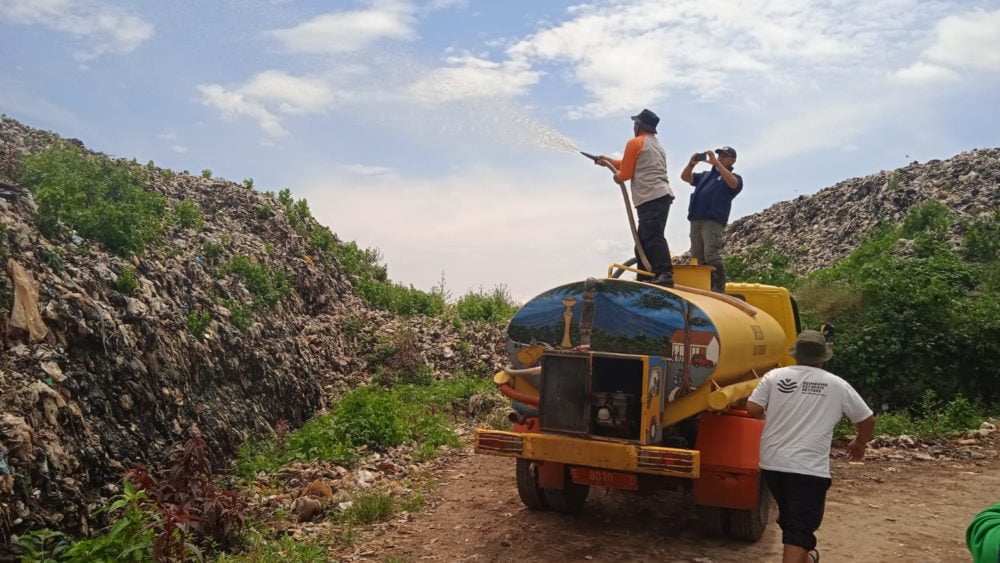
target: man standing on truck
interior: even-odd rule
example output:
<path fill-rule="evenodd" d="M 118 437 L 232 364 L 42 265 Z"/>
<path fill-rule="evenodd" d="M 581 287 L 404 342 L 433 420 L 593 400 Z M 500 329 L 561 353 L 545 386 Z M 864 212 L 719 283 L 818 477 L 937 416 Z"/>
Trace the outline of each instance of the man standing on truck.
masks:
<path fill-rule="evenodd" d="M 736 159 L 736 151 L 732 147 L 726 146 L 713 151 L 707 151 L 693 154 L 681 174 L 681 179 L 696 187 L 690 198 L 688 217 L 690 224 L 691 256 L 701 264 L 712 265 L 715 269 L 711 276 L 711 286 L 713 291 L 724 294 L 726 279 L 722 255 L 723 245 L 723 232 L 729 218 L 732 200 L 743 190 L 743 181 L 741 176 L 732 172 Z M 701 161 L 706 161 L 713 166 L 711 170 L 693 174 L 694 167 Z"/>
<path fill-rule="evenodd" d="M 833 429 L 845 414 L 859 432 L 848 446 L 850 459 L 863 460 L 867 444 L 873 436 L 875 420 L 872 411 L 852 386 L 841 378 L 820 368 L 832 357 L 832 351 L 823 334 L 817 331 L 806 330 L 799 335 L 791 352 L 799 365 L 774 369 L 764 376 L 748 400 L 747 411 L 756 418 L 766 418 L 760 445 L 760 468 L 779 509 L 778 523 L 782 530 L 783 563 L 806 563 L 819 561 L 814 532 L 822 521 L 827 490 L 831 484 L 829 461 Z"/>
<path fill-rule="evenodd" d="M 615 181 L 622 183 L 630 179 L 632 199 L 638 215 L 638 226 L 637 231 L 640 245 L 650 263 L 653 276 L 639 275 L 636 280 L 673 287 L 673 271 L 667 242 L 664 233 L 670 206 L 675 198 L 668 181 L 665 151 L 656 136 L 659 119 L 655 113 L 644 108 L 639 114 L 632 116 L 634 137 L 628 141 L 621 161 L 601 155 L 595 158 L 595 165 L 609 164 L 615 168 Z M 639 268 L 644 267 L 637 247 L 635 251 Z"/>

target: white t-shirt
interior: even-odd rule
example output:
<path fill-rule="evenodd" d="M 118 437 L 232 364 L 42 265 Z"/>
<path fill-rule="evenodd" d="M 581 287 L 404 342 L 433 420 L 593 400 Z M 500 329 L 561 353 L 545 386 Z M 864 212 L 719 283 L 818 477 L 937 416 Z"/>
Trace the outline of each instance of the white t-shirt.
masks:
<path fill-rule="evenodd" d="M 841 378 L 820 368 L 805 366 L 790 366 L 772 370 L 763 377 L 748 400 L 765 408 L 766 418 L 760 446 L 760 468 L 829 478 L 829 458 L 834 427 L 844 414 L 854 424 L 869 418 L 873 413 L 853 387 Z"/>

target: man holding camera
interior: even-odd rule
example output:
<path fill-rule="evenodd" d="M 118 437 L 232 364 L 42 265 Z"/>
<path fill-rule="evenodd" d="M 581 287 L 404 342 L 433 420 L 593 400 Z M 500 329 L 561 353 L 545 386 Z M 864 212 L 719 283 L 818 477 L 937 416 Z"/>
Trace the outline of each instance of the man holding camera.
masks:
<path fill-rule="evenodd" d="M 690 223 L 691 255 L 701 264 L 711 265 L 715 268 L 711 277 L 712 291 L 725 293 L 726 278 L 722 255 L 723 245 L 723 232 L 731 210 L 731 202 L 743 189 L 742 177 L 732 172 L 736 159 L 736 151 L 732 147 L 726 146 L 715 150 L 697 153 L 691 156 L 688 164 L 681 173 L 681 179 L 696 187 L 689 202 L 688 219 Z M 713 168 L 707 171 L 692 173 L 698 162 L 707 161 Z"/>
<path fill-rule="evenodd" d="M 641 246 L 649 261 L 653 276 L 639 275 L 635 279 L 667 287 L 673 287 L 673 271 L 667 242 L 664 233 L 670 206 L 674 197 L 668 181 L 665 151 L 656 136 L 659 119 L 655 113 L 645 108 L 639 114 L 632 116 L 634 137 L 627 142 L 622 160 L 617 160 L 603 155 L 595 157 L 595 165 L 610 164 L 616 171 L 614 178 L 617 183 L 631 180 L 632 199 L 638 215 L 637 235 Z M 641 269 L 642 264 L 638 247 L 635 256 Z"/>

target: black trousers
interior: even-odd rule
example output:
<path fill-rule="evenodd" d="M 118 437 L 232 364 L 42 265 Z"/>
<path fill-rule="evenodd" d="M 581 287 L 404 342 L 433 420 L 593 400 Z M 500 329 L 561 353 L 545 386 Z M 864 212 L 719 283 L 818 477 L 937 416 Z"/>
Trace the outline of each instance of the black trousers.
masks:
<path fill-rule="evenodd" d="M 830 478 L 768 470 L 762 470 L 767 484 L 779 508 L 778 523 L 782 530 L 782 544 L 795 545 L 810 551 L 816 547 L 816 538 L 814 534 L 821 524 L 824 512 L 826 493 L 832 482 Z"/>
<path fill-rule="evenodd" d="M 638 235 L 640 243 L 650 263 L 650 267 L 654 275 L 665 274 L 672 279 L 673 272 L 670 258 L 668 245 L 664 233 L 670 206 L 674 198 L 668 195 L 644 203 L 636 207 L 638 219 Z M 635 249 L 637 268 L 644 269 L 638 249 Z M 648 276 L 637 276 L 637 280 L 644 281 L 652 279 Z"/>

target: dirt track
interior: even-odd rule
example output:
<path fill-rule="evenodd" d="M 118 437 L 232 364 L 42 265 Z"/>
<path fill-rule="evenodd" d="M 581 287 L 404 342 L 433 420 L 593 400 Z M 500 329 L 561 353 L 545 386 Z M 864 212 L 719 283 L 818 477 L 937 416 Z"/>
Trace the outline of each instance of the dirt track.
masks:
<path fill-rule="evenodd" d="M 439 484 L 426 511 L 379 526 L 349 552 L 336 555 L 351 560 L 456 561 L 665 561 L 690 562 L 780 561 L 780 532 L 774 521 L 777 509 L 772 505 L 771 522 L 763 538 L 755 544 L 706 539 L 698 534 L 693 519 L 690 496 L 666 491 L 649 497 L 594 488 L 581 514 L 571 516 L 526 510 L 516 495 L 513 459 L 479 456 L 470 453 L 460 455 L 438 473 Z M 871 461 L 853 466 L 842 460 L 833 460 L 834 484 L 829 493 L 826 516 L 818 535 L 824 562 L 935 561 L 970 561 L 964 545 L 964 529 L 974 514 L 1000 498 L 1000 471 L 997 467 L 997 447 L 987 449 L 988 459 L 976 461 Z"/>

